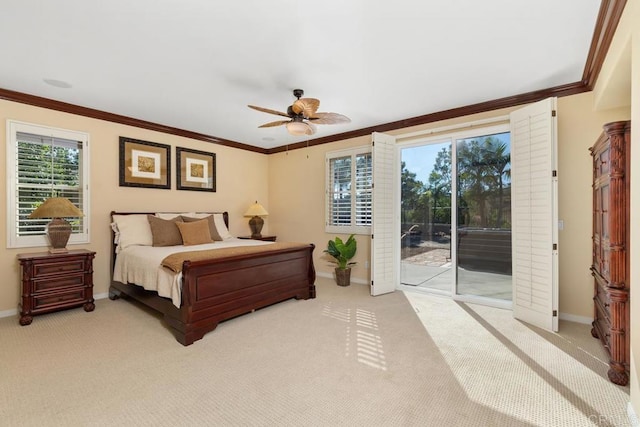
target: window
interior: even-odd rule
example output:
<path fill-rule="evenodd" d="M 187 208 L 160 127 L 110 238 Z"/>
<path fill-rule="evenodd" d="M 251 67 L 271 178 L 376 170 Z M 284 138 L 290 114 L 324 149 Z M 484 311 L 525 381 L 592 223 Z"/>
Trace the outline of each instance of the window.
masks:
<path fill-rule="evenodd" d="M 372 161 L 371 148 L 367 146 L 353 149 L 327 153 L 326 160 L 327 169 L 326 206 L 327 211 L 326 232 L 341 233 L 370 234 L 372 199 Z"/>
<path fill-rule="evenodd" d="M 89 166 L 88 134 L 84 133 L 52 128 L 8 120 L 7 125 L 7 244 L 9 248 L 22 247 L 47 246 L 46 229 L 49 219 L 28 219 L 29 214 L 40 204 L 49 197 L 66 197 L 82 211 L 85 217 L 68 219 L 73 228 L 69 243 L 89 243 L 89 192 L 88 188 Z"/>

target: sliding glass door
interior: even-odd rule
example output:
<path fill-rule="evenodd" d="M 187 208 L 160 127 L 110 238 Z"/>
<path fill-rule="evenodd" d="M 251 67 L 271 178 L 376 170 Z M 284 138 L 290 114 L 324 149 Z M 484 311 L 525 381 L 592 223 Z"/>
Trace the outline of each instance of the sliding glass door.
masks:
<path fill-rule="evenodd" d="M 511 301 L 511 223 L 510 142 L 509 133 L 505 127 L 495 127 L 485 132 L 469 131 L 403 146 L 401 152 L 401 281 L 404 289 L 415 289 L 454 296 L 461 299 L 484 300 L 500 306 Z"/>
<path fill-rule="evenodd" d="M 450 141 L 405 148 L 402 152 L 401 173 L 401 284 L 428 289 L 441 293 L 450 293 L 452 280 L 451 245 L 451 149 L 452 145 Z"/>
<path fill-rule="evenodd" d="M 457 271 L 456 294 L 511 301 L 512 292 L 511 261 L 511 197 L 510 174 L 510 147 L 509 132 L 491 135 L 484 135 L 456 140 L 457 202 L 457 226 L 456 230 L 457 244 Z"/>

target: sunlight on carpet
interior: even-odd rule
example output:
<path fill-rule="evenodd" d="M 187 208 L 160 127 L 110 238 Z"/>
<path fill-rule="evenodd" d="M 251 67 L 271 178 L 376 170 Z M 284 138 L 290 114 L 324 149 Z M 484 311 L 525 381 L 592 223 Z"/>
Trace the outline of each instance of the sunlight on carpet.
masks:
<path fill-rule="evenodd" d="M 581 340 L 583 347 L 570 345 L 571 337 L 562 335 L 564 329 L 590 338 L 589 325 L 568 325 L 562 322 L 559 335 L 547 332 L 513 319 L 511 311 L 455 301 L 445 298 L 408 292 L 407 296 L 429 334 L 438 347 L 445 361 L 469 398 L 479 404 L 537 425 L 560 425 L 574 419 L 576 425 L 595 423 L 601 426 L 625 426 L 629 423 L 625 410 L 629 397 L 629 388 L 612 384 L 607 378 L 607 357 L 597 340 Z M 447 328 L 437 326 L 445 322 L 449 323 Z M 523 406 L 522 401 L 531 401 L 531 405 Z"/>

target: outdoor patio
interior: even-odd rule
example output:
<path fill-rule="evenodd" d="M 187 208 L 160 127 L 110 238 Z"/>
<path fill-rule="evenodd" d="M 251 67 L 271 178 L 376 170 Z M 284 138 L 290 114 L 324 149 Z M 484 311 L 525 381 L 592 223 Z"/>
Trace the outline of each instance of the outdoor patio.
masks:
<path fill-rule="evenodd" d="M 418 246 L 402 248 L 401 261 L 401 284 L 413 287 L 447 292 L 451 292 L 453 271 L 449 246 L 449 242 L 422 241 Z M 458 294 L 465 294 L 505 300 L 512 300 L 512 275 L 473 270 L 469 268 L 458 268 Z"/>

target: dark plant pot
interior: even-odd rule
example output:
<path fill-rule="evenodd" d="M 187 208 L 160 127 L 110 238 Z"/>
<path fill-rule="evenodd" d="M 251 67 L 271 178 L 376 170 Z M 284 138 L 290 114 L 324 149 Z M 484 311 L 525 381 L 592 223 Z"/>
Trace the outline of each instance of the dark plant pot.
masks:
<path fill-rule="evenodd" d="M 349 286 L 350 284 L 350 276 L 351 268 L 342 269 L 338 268 L 335 268 L 335 272 L 337 285 L 342 286 Z"/>

